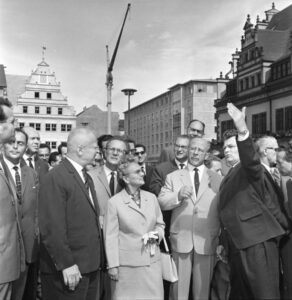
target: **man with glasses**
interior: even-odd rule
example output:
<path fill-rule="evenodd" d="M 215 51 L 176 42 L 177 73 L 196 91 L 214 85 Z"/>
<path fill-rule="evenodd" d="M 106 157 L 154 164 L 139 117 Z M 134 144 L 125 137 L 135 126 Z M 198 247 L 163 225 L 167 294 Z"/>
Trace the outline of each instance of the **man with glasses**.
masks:
<path fill-rule="evenodd" d="M 17 196 L 15 187 L 9 181 L 6 177 L 2 167 L 0 164 L 0 231 L 1 235 L 0 258 L 0 299 L 11 299 L 12 282 L 19 278 L 21 271 L 24 271 L 25 263 L 25 259 L 22 236 L 18 218 L 17 201 Z M 14 137 L 14 129 L 15 120 L 13 114 L 11 103 L 6 99 L 0 97 L 0 147 Z"/>
<path fill-rule="evenodd" d="M 208 158 L 210 147 L 210 142 L 200 137 L 195 137 L 190 139 L 188 150 L 188 166 L 183 169 L 175 171 L 167 175 L 165 182 L 158 197 L 158 200 L 162 210 L 172 210 L 170 230 L 170 240 L 172 248 L 172 254 L 178 270 L 178 282 L 172 283 L 170 289 L 171 299 L 187 300 L 189 296 L 190 285 L 192 288 L 192 300 L 209 299 L 210 284 L 212 277 L 215 260 L 215 256 L 220 227 L 219 221 L 217 193 L 218 193 L 221 180 L 221 176 L 210 170 L 204 165 L 204 161 Z"/>
<path fill-rule="evenodd" d="M 289 227 L 289 223 L 283 209 L 281 193 L 271 174 L 271 169 L 274 165 L 278 146 L 276 140 L 271 137 L 260 138 L 257 143 L 258 151 L 252 141 L 245 120 L 245 108 L 240 110 L 230 103 L 227 106 L 228 115 L 232 118 L 237 130 L 234 135 L 225 136 L 224 145 L 224 152 L 226 159 L 232 166 L 229 172 L 224 178 L 220 187 L 219 196 L 219 211 L 223 237 L 227 246 L 231 275 L 230 279 L 231 287 L 230 299 L 280 299 L 280 290 L 279 283 L 280 279 L 279 264 L 280 266 L 278 244 L 281 237 Z"/>
<path fill-rule="evenodd" d="M 105 161 L 104 165 L 91 169 L 88 173 L 91 177 L 93 181 L 100 210 L 100 215 L 99 219 L 101 230 L 103 230 L 104 218 L 107 208 L 108 200 L 114 195 L 122 189 L 117 171 L 119 165 L 125 158 L 127 151 L 127 145 L 124 140 L 119 137 L 113 137 L 107 141 L 106 147 L 104 150 Z M 110 299 L 110 284 L 111 282 L 106 269 L 104 269 L 101 275 L 101 299 L 105 300 Z"/>
<path fill-rule="evenodd" d="M 187 134 L 190 138 L 195 137 L 202 137 L 204 136 L 205 128 L 205 123 L 197 119 L 194 119 L 190 121 L 187 127 Z M 171 146 L 162 150 L 162 151 L 160 155 L 159 162 L 163 162 L 173 160 L 175 156 L 174 154 L 173 147 Z"/>
<path fill-rule="evenodd" d="M 153 171 L 153 167 L 147 164 L 146 163 L 147 154 L 145 145 L 140 144 L 136 144 L 135 150 L 135 154 L 134 155 L 137 162 L 141 167 L 141 169 L 144 173 L 144 181 L 145 183 L 142 187 L 141 185 L 141 189 L 148 191 L 149 191 L 149 187 L 152 176 Z"/>

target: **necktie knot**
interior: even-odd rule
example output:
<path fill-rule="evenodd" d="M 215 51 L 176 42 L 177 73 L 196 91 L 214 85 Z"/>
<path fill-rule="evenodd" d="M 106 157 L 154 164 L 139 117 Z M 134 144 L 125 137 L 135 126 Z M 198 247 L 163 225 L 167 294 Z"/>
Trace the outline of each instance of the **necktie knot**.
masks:
<path fill-rule="evenodd" d="M 16 173 L 18 170 L 18 166 L 14 166 L 13 168 L 15 171 Z"/>
<path fill-rule="evenodd" d="M 182 163 L 179 164 L 180 168 L 180 169 L 184 169 L 184 164 Z"/>
<path fill-rule="evenodd" d="M 29 163 L 29 168 L 30 166 L 33 170 L 34 168 L 34 167 L 32 163 L 32 157 L 31 157 L 27 158 L 27 159 Z"/>

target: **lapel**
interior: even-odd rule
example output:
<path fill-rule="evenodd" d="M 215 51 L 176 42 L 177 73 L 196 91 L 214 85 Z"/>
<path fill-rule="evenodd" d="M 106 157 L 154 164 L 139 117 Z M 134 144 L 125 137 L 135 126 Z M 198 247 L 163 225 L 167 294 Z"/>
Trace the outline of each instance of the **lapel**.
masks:
<path fill-rule="evenodd" d="M 101 182 L 104 186 L 110 198 L 112 196 L 111 193 L 109 186 L 108 179 L 107 181 L 106 175 L 104 169 L 104 167 L 101 167 L 98 172 L 97 176 Z"/>
<path fill-rule="evenodd" d="M 208 169 L 205 167 L 203 172 L 202 179 L 201 179 L 199 188 L 196 201 L 197 202 L 199 201 L 201 197 L 204 192 L 208 187 L 210 182 L 209 174 L 208 173 Z"/>
<path fill-rule="evenodd" d="M 2 173 L 1 171 L 3 178 L 4 178 L 7 185 L 10 191 L 12 196 L 13 196 L 12 198 L 13 206 L 15 203 L 15 199 L 17 199 L 16 188 L 14 181 L 12 177 L 12 175 L 8 169 L 7 165 L 6 164 L 3 159 L 3 158 L 2 154 L 0 157 L 0 161 L 3 169 Z"/>
<path fill-rule="evenodd" d="M 179 169 L 179 174 L 181 183 L 185 186 L 189 186 L 193 187 L 193 184 L 190 177 L 190 174 L 187 168 L 183 169 Z M 196 199 L 195 195 L 191 197 L 192 201 L 195 206 L 196 203 Z M 195 191 L 194 192 L 195 194 Z"/>
<path fill-rule="evenodd" d="M 84 183 L 80 177 L 80 176 L 76 170 L 70 162 L 65 158 L 63 161 L 63 165 L 72 176 L 73 178 L 79 186 L 82 191 L 85 195 L 87 200 L 94 211 L 96 214 L 97 212 L 95 208 L 94 205 L 93 205 L 88 192 L 86 188 Z"/>
<path fill-rule="evenodd" d="M 21 167 L 21 176 L 22 192 L 22 196 L 24 196 L 24 192 L 26 188 L 27 184 L 27 180 L 28 170 L 27 168 L 29 168 L 28 166 L 25 166 Z"/>
<path fill-rule="evenodd" d="M 132 209 L 141 215 L 145 218 L 146 218 L 146 203 L 145 203 L 147 200 L 144 193 L 140 189 L 141 204 L 141 208 L 138 207 L 130 197 L 130 196 L 125 189 L 121 192 L 122 194 L 123 200 L 126 205 L 131 209 Z"/>
<path fill-rule="evenodd" d="M 273 187 L 277 194 L 282 200 L 283 198 L 283 194 L 281 189 L 275 181 L 273 177 L 269 171 L 263 166 L 265 174 L 267 178 Z"/>
<path fill-rule="evenodd" d="M 235 167 L 231 167 L 228 172 L 224 177 L 222 181 L 220 186 L 220 190 L 222 190 L 222 189 L 227 182 L 232 178 L 233 174 L 237 173 L 234 171 L 237 170 L 240 168 L 241 164 L 240 161 Z"/>

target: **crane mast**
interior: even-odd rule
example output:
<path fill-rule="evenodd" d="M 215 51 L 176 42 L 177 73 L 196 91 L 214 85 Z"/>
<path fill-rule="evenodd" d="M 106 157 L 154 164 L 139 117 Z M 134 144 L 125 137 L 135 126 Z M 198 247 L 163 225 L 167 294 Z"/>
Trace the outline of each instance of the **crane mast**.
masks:
<path fill-rule="evenodd" d="M 107 133 L 111 135 L 111 108 L 112 100 L 111 102 L 112 93 L 113 81 L 113 77 L 112 73 L 114 64 L 119 46 L 123 31 L 128 14 L 131 4 L 128 4 L 126 12 L 120 32 L 117 40 L 113 54 L 111 59 L 110 61 L 109 56 L 108 45 L 106 45 L 107 63 L 106 85 L 107 87 Z"/>

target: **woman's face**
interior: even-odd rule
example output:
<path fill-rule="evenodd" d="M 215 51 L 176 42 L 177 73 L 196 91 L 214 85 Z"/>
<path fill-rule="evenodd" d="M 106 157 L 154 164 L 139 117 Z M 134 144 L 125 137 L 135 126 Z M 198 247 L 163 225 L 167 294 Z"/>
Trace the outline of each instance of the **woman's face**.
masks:
<path fill-rule="evenodd" d="M 133 187 L 139 187 L 143 185 L 144 183 L 144 173 L 141 169 L 141 165 L 140 167 L 137 163 L 130 163 L 127 168 L 126 170 L 126 174 L 124 176 L 126 184 Z"/>

